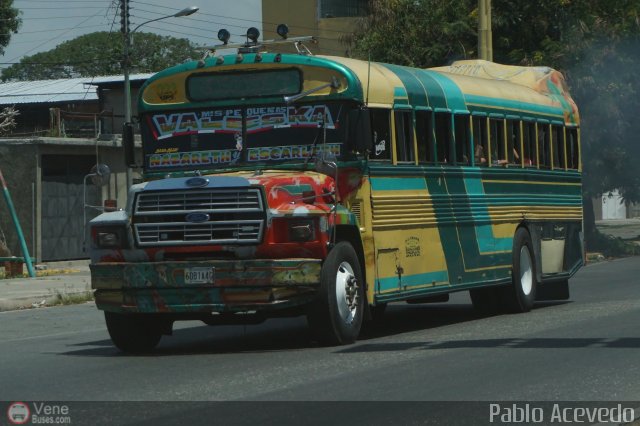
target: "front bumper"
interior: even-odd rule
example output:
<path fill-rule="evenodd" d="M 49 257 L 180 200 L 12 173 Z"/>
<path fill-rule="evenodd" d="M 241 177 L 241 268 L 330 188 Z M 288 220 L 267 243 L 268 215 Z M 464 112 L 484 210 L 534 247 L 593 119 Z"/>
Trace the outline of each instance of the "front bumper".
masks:
<path fill-rule="evenodd" d="M 102 310 L 117 312 L 162 313 L 190 313 L 264 311 L 288 308 L 308 303 L 315 296 L 320 280 L 321 261 L 316 259 L 287 259 L 283 260 L 222 260 L 202 261 L 98 263 L 90 265 L 92 282 L 97 307 Z M 185 268 L 215 268 L 214 281 L 206 284 L 185 284 Z"/>

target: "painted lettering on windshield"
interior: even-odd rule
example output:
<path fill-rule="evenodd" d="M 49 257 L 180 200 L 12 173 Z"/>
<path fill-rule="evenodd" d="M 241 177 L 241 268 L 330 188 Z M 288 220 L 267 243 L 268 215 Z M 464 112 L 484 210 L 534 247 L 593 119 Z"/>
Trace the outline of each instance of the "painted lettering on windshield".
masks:
<path fill-rule="evenodd" d="M 248 162 L 289 160 L 293 159 L 298 160 L 308 158 L 311 154 L 313 148 L 308 145 L 296 145 L 292 146 L 258 147 L 248 149 Z M 324 153 L 332 156 L 339 157 L 341 152 L 341 144 L 326 144 L 324 147 Z M 316 155 L 322 151 L 322 146 L 316 146 L 314 150 Z"/>
<path fill-rule="evenodd" d="M 167 114 L 155 114 L 152 118 L 158 140 L 184 135 L 214 133 L 235 133 L 242 130 L 242 111 L 238 109 L 190 112 Z M 327 105 L 309 105 L 298 107 L 271 107 L 247 108 L 247 133 L 254 133 L 272 129 L 289 128 L 319 127 L 326 117 L 325 128 L 330 129 L 336 129 L 336 124 Z"/>
<path fill-rule="evenodd" d="M 183 167 L 198 166 L 220 164 L 228 164 L 237 161 L 239 153 L 233 150 L 210 150 L 212 151 L 180 152 L 160 154 L 153 154 L 149 156 L 149 168 Z"/>

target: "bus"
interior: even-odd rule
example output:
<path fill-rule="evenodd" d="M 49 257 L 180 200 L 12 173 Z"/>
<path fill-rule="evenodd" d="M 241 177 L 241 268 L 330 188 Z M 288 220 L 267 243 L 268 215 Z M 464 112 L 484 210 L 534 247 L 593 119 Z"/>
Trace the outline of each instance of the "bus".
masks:
<path fill-rule="evenodd" d="M 420 69 L 341 57 L 314 56 L 305 48 L 296 53 L 269 53 L 260 42 L 246 42 L 235 54 L 217 55 L 171 67 L 149 78 L 140 91 L 137 116 L 142 140 L 142 158 L 135 159 L 132 124 L 125 124 L 123 139 L 128 164 L 142 167 L 144 179 L 130 187 L 126 208 L 102 214 L 91 221 L 91 275 L 97 308 L 104 311 L 107 329 L 115 346 L 126 352 L 152 351 L 164 334 L 171 334 L 175 320 L 200 320 L 209 325 L 259 323 L 267 318 L 306 315 L 313 337 L 322 344 L 339 345 L 356 341 L 364 321 L 381 317 L 388 302 L 422 303 L 447 300 L 451 292 L 469 291 L 474 308 L 484 313 L 527 312 L 537 300 L 569 299 L 568 279 L 583 265 L 580 128 L 578 111 L 560 72 L 546 67 L 507 66 L 479 60 L 463 60 L 444 67 Z"/>

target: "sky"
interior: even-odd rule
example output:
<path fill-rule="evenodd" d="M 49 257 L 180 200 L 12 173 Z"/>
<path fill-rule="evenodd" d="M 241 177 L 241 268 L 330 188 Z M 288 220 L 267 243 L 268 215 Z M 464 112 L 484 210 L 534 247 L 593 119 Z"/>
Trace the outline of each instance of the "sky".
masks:
<path fill-rule="evenodd" d="M 17 34 L 13 34 L 4 54 L 0 56 L 0 68 L 8 67 L 13 63 L 19 62 L 22 57 L 53 49 L 59 44 L 85 34 L 98 31 L 120 31 L 120 17 L 118 7 L 119 0 L 14 0 L 14 7 L 21 11 L 22 24 Z M 255 26 L 262 32 L 261 0 L 233 0 L 229 1 L 213 0 L 130 0 L 131 29 L 146 21 L 175 13 L 188 6 L 197 6 L 201 9 L 190 17 L 171 18 L 147 24 L 137 30 L 188 39 L 196 45 L 209 46 L 219 44 L 217 33 L 220 28 L 227 28 L 232 35 L 231 42 L 241 42 L 247 40 L 242 36 L 248 27 Z"/>

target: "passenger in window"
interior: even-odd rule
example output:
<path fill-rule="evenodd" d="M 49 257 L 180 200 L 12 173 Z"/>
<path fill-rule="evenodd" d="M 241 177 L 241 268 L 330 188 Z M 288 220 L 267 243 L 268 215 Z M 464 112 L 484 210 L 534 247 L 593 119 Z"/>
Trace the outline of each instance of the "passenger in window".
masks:
<path fill-rule="evenodd" d="M 520 164 L 520 158 L 518 153 L 516 149 L 514 148 L 513 147 L 514 162 L 511 164 Z M 509 160 L 507 159 L 501 159 L 494 162 L 494 165 L 501 165 L 505 166 L 509 164 Z"/>
<path fill-rule="evenodd" d="M 520 157 L 517 149 L 514 146 L 513 151 L 513 163 L 519 165 L 520 163 Z"/>
<path fill-rule="evenodd" d="M 484 148 L 481 144 L 477 144 L 475 147 L 475 165 L 478 166 L 486 166 L 487 160 L 484 152 Z"/>

